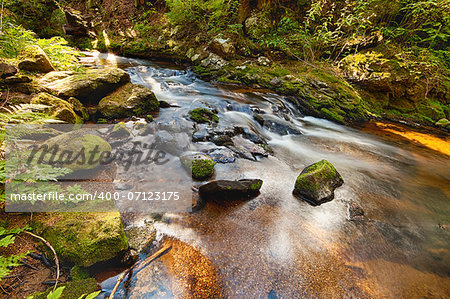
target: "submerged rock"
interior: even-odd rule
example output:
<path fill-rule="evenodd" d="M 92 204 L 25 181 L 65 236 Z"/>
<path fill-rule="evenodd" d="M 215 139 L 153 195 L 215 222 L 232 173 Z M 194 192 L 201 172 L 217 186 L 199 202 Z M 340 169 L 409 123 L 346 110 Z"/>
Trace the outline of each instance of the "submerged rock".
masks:
<path fill-rule="evenodd" d="M 364 216 L 365 214 L 364 210 L 360 206 L 353 202 L 349 204 L 348 209 L 349 220 L 354 221 L 359 221 L 364 220 Z"/>
<path fill-rule="evenodd" d="M 229 200 L 244 198 L 248 198 L 253 197 L 259 194 L 259 191 L 263 183 L 263 181 L 259 179 L 242 179 L 237 181 L 227 180 L 221 180 L 213 181 L 203 185 L 199 189 L 199 193 L 202 198 L 205 198 Z"/>
<path fill-rule="evenodd" d="M 45 90 L 54 95 L 63 98 L 74 97 L 84 103 L 97 104 L 102 98 L 130 81 L 130 76 L 123 70 L 116 68 L 106 68 L 104 69 L 96 69 L 88 70 L 84 73 L 71 74 L 66 72 L 51 73 L 43 77 L 40 81 L 40 83 Z"/>
<path fill-rule="evenodd" d="M 25 50 L 21 55 L 26 58 L 19 62 L 18 66 L 20 70 L 34 72 L 47 73 L 55 70 L 50 61 L 47 55 L 43 50 L 43 49 L 38 46 L 28 46 Z"/>
<path fill-rule="evenodd" d="M 305 168 L 298 177 L 295 184 L 294 193 L 307 201 L 313 205 L 318 205 L 331 200 L 334 198 L 334 191 L 337 187 L 341 186 L 344 182 L 341 176 L 330 162 L 322 160 Z"/>
<path fill-rule="evenodd" d="M 231 150 L 225 147 L 223 148 L 218 148 L 208 151 L 208 155 L 217 163 L 234 163 L 236 159 L 235 157 L 235 153 Z"/>
<path fill-rule="evenodd" d="M 214 172 L 214 167 L 216 163 L 215 163 L 211 157 L 202 153 L 186 153 L 180 157 L 180 160 L 185 169 L 191 173 L 193 178 L 197 180 L 203 180 L 211 177 Z"/>
<path fill-rule="evenodd" d="M 51 243 L 63 263 L 72 263 L 79 266 L 88 267 L 96 263 L 106 261 L 115 257 L 120 253 L 128 248 L 128 244 L 122 224 L 119 212 L 110 212 L 108 213 L 52 213 L 43 215 L 36 219 L 37 225 L 37 231 L 47 240 Z"/>
<path fill-rule="evenodd" d="M 141 115 L 145 113 L 157 110 L 159 106 L 159 102 L 153 92 L 144 86 L 129 83 L 102 99 L 99 103 L 98 109 L 102 115 L 103 115 L 107 118 L 117 118 L 128 117 L 136 115 Z"/>
<path fill-rule="evenodd" d="M 269 154 L 267 150 L 264 145 L 256 144 L 247 139 L 243 138 L 240 134 L 239 136 L 234 136 L 232 139 L 233 145 L 228 147 L 236 153 L 243 158 L 251 160 L 256 160 L 256 157 L 259 156 L 264 157 L 268 157 Z"/>

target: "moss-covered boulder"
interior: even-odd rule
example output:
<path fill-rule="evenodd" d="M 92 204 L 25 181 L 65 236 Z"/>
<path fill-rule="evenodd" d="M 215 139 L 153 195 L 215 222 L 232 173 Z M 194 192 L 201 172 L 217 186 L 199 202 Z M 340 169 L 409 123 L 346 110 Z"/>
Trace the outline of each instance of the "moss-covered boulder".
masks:
<path fill-rule="evenodd" d="M 214 167 L 216 163 L 214 162 L 212 158 L 202 153 L 186 153 L 179 158 L 183 166 L 187 171 L 191 173 L 193 178 L 197 180 L 203 180 L 211 177 L 214 172 Z"/>
<path fill-rule="evenodd" d="M 44 144 L 50 149 L 57 147 L 56 155 L 53 155 L 54 151 L 49 151 L 44 161 L 49 161 L 50 157 L 54 157 L 52 165 L 68 168 L 74 171 L 94 169 L 100 165 L 100 159 L 102 154 L 111 152 L 111 145 L 93 131 L 91 133 L 89 130 L 82 129 L 62 134 L 48 139 Z M 82 152 L 84 152 L 86 159 L 74 159 Z M 68 153 L 71 153 L 71 162 L 66 159 L 61 159 L 60 157 L 68 158 Z"/>
<path fill-rule="evenodd" d="M 334 191 L 337 187 L 341 186 L 344 182 L 341 176 L 330 162 L 322 160 L 305 168 L 297 178 L 294 189 L 294 194 L 314 205 L 318 205 L 331 200 L 334 198 Z"/>
<path fill-rule="evenodd" d="M 199 192 L 200 196 L 204 199 L 209 199 L 232 200 L 246 198 L 250 198 L 255 196 L 259 194 L 260 188 L 262 187 L 263 181 L 259 179 L 243 179 L 234 181 L 230 180 L 219 180 L 210 182 L 203 185 L 199 187 Z"/>
<path fill-rule="evenodd" d="M 45 52 L 39 46 L 33 45 L 34 46 L 29 46 L 20 54 L 19 59 L 21 59 L 18 65 L 20 70 L 34 72 L 47 73 L 55 70 Z"/>
<path fill-rule="evenodd" d="M 198 123 L 205 123 L 218 122 L 219 118 L 216 113 L 213 112 L 205 108 L 197 108 L 190 111 L 189 110 L 189 115 L 190 119 Z"/>
<path fill-rule="evenodd" d="M 49 114 L 57 119 L 61 120 L 68 123 L 82 123 L 82 118 L 75 113 L 74 109 L 75 109 L 74 105 L 66 101 L 59 98 L 43 92 L 44 93 L 40 93 L 31 99 L 30 104 L 41 104 L 49 106 L 48 111 Z"/>
<path fill-rule="evenodd" d="M 98 111 L 107 118 L 118 118 L 134 116 L 157 110 L 159 106 L 159 102 L 153 92 L 144 86 L 129 83 L 114 92 L 101 100 L 98 106 Z"/>
<path fill-rule="evenodd" d="M 128 243 L 123 228 L 119 212 L 109 212 L 107 213 L 54 213 L 42 214 L 35 219 L 37 232 L 50 242 L 56 251 L 62 263 L 69 263 L 84 267 L 88 267 L 100 262 L 110 260 L 128 248 Z"/>
<path fill-rule="evenodd" d="M 123 70 L 116 68 L 106 68 L 104 69 L 92 69 L 82 73 L 77 73 L 71 74 L 67 72 L 45 76 L 40 80 L 40 84 L 47 92 L 64 99 L 71 97 L 75 97 L 83 103 L 96 104 L 103 98 L 113 91 L 130 81 L 128 73 Z"/>
<path fill-rule="evenodd" d="M 450 129 L 450 121 L 448 119 L 444 118 L 442 119 L 441 119 L 434 124 L 437 126 L 443 128 Z"/>
<path fill-rule="evenodd" d="M 81 296 L 90 294 L 99 290 L 99 286 L 94 278 L 87 278 L 89 279 L 80 280 L 59 284 L 58 283 L 58 288 L 65 287 L 60 298 L 61 299 L 76 299 L 81 297 Z M 46 291 L 42 292 L 37 292 L 30 295 L 31 298 L 36 299 L 47 299 L 48 294 L 53 291 L 53 287 L 49 287 Z"/>

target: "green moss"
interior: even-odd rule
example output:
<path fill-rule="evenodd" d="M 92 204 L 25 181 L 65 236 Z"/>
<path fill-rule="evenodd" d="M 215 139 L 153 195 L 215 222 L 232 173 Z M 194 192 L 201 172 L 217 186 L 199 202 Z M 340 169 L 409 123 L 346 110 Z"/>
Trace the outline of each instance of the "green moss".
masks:
<path fill-rule="evenodd" d="M 191 169 L 193 178 L 199 180 L 204 179 L 209 177 L 213 174 L 214 170 L 215 162 L 211 160 L 205 159 L 197 159 L 192 161 Z"/>
<path fill-rule="evenodd" d="M 320 110 L 322 113 L 327 119 L 335 121 L 339 123 L 344 123 L 345 121 L 343 117 L 334 111 L 330 111 L 330 110 L 326 108 L 323 108 Z"/>
<path fill-rule="evenodd" d="M 260 190 L 261 186 L 262 187 L 263 182 L 264 181 L 260 180 L 258 182 L 251 185 L 250 188 L 252 190 Z"/>
<path fill-rule="evenodd" d="M 60 299 L 74 299 L 79 298 L 83 295 L 86 295 L 94 292 L 98 290 L 99 288 L 95 279 L 93 278 L 89 278 L 87 279 L 74 281 L 66 283 L 58 284 L 58 287 L 65 287 Z M 53 287 L 49 287 L 46 291 L 42 292 L 37 292 L 30 295 L 34 299 L 47 299 L 47 295 L 53 290 Z"/>
<path fill-rule="evenodd" d="M 121 252 L 129 247 L 123 228 L 119 213 L 112 212 L 108 213 L 59 213 L 47 214 L 37 220 L 37 231 L 53 245 L 60 259 L 64 263 L 73 263 L 78 266 L 87 267 L 99 262 L 106 261 L 115 257 Z"/>
<path fill-rule="evenodd" d="M 70 269 L 70 277 L 71 277 L 73 281 L 82 280 L 89 278 L 90 274 L 88 269 L 77 265 L 76 265 Z"/>
<path fill-rule="evenodd" d="M 268 71 L 269 74 L 274 76 L 275 77 L 282 77 L 290 74 L 290 71 L 284 68 L 278 67 L 276 67 Z"/>
<path fill-rule="evenodd" d="M 107 120 L 103 118 L 99 118 L 97 121 L 97 124 L 106 124 L 107 122 Z"/>
<path fill-rule="evenodd" d="M 189 118 L 198 123 L 203 123 L 218 122 L 219 120 L 218 116 L 213 112 L 205 108 L 197 108 L 190 111 L 189 112 Z"/>
<path fill-rule="evenodd" d="M 153 122 L 154 120 L 153 116 L 151 115 L 147 115 L 146 117 L 148 122 Z"/>

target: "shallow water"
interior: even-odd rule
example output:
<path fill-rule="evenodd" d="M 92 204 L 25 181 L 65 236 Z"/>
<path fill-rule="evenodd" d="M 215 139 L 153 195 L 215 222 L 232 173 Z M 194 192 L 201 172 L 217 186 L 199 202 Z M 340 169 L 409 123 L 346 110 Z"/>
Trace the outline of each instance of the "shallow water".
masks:
<path fill-rule="evenodd" d="M 233 163 L 216 165 L 215 179 L 261 178 L 264 182 L 259 196 L 249 201 L 230 203 L 207 203 L 202 210 L 192 213 L 168 213 L 156 225 L 159 243 L 173 244 L 171 251 L 132 275 L 125 286 L 121 285 L 117 293 L 118 297 L 144 298 L 199 297 L 255 298 L 344 297 L 429 297 L 442 298 L 450 296 L 450 183 L 449 156 L 445 154 L 450 146 L 448 136 L 438 136 L 440 152 L 397 137 L 388 136 L 382 126 L 363 130 L 346 127 L 324 120 L 302 115 L 285 97 L 263 91 L 216 85 L 199 79 L 190 71 L 174 66 L 109 55 L 108 62 L 103 55 L 95 63 L 121 66 L 130 73 L 133 83 L 143 84 L 154 91 L 158 99 L 179 106 L 161 110 L 155 121 L 163 123 L 186 118 L 187 112 L 193 108 L 208 107 L 219 110 L 220 126 L 243 127 L 266 139 L 273 152 L 269 157 L 255 161 L 239 158 Z M 335 192 L 335 199 L 316 208 L 291 195 L 296 178 L 303 168 L 322 159 L 332 162 L 345 180 L 345 184 Z M 277 123 L 281 123 L 302 134 L 281 134 L 260 125 L 253 116 L 255 110 Z M 347 208 L 352 201 L 365 209 L 366 220 L 361 222 L 349 221 Z M 191 149 L 203 150 L 218 147 L 209 143 L 190 143 Z M 104 290 L 111 290 L 115 277 L 103 283 Z"/>

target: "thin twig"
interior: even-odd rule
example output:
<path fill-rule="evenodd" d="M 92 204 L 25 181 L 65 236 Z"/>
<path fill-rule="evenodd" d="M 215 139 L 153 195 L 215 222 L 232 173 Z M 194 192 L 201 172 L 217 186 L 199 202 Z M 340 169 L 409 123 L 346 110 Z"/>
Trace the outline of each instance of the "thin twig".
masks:
<path fill-rule="evenodd" d="M 43 238 L 28 231 L 24 231 L 24 233 L 28 234 L 40 240 L 47 246 L 50 248 L 54 255 L 54 258 L 56 266 L 56 273 L 55 284 L 53 290 L 53 291 L 56 290 L 60 274 L 60 271 L 59 260 L 55 250 L 49 242 Z"/>
<path fill-rule="evenodd" d="M 118 279 L 109 297 L 109 299 L 113 299 L 114 295 L 118 288 L 120 284 L 124 279 L 133 269 L 139 265 L 140 265 L 140 269 L 141 268 L 147 265 L 157 258 L 169 251 L 172 247 L 171 245 L 166 245 L 151 256 L 143 261 L 136 264 L 131 267 L 122 273 L 120 277 Z"/>

